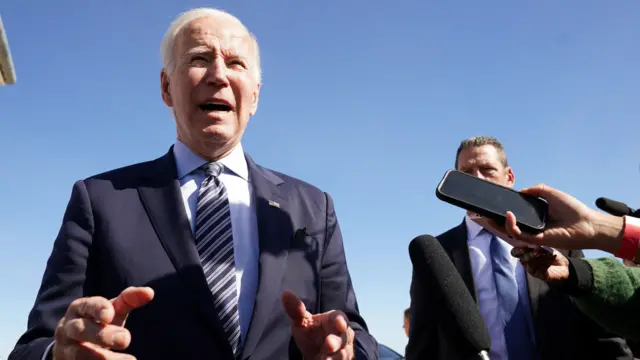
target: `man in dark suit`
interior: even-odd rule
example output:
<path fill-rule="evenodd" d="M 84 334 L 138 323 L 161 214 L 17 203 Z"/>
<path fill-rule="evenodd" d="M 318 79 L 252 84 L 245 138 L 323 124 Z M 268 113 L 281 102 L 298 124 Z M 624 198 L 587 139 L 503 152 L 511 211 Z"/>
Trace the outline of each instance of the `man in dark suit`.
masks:
<path fill-rule="evenodd" d="M 162 99 L 174 113 L 178 138 L 169 151 L 158 159 L 110 171 L 76 182 L 25 331 L 9 359 L 134 359 L 299 359 L 377 359 L 377 344 L 359 313 L 346 262 L 341 234 L 331 197 L 313 186 L 283 174 L 259 166 L 243 151 L 240 141 L 250 117 L 257 109 L 260 80 L 258 43 L 238 19 L 216 9 L 195 9 L 180 15 L 170 27 L 163 41 Z"/>
<path fill-rule="evenodd" d="M 488 232 L 472 220 L 469 212 L 462 223 L 437 237 L 461 275 L 478 306 L 491 337 L 490 359 L 532 360 L 571 359 L 633 359 L 625 341 L 607 333 L 583 314 L 573 305 L 568 297 L 552 289 L 544 282 L 527 274 L 517 258 L 510 255 L 511 245 Z M 463 341 L 450 324 L 444 324 L 439 321 L 438 310 L 444 305 L 437 294 L 425 288 L 414 278 L 411 285 L 411 329 L 409 342 L 406 349 L 407 359 L 444 359 L 451 360 L 472 358 L 466 347 L 459 345 Z M 504 186 L 513 187 L 515 177 L 509 165 L 503 147 L 497 139 L 490 137 L 477 137 L 462 141 L 456 155 L 455 169 Z M 566 256 L 583 257 L 582 251 L 564 251 Z"/>

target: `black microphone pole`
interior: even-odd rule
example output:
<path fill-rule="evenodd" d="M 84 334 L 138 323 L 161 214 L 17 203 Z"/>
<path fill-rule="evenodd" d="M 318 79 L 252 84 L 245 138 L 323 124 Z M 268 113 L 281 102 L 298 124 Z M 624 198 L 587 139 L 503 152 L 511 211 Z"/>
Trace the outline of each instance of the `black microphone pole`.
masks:
<path fill-rule="evenodd" d="M 464 347 L 469 351 L 464 351 L 474 359 L 489 360 L 489 353 L 491 342 L 489 332 L 475 302 L 464 281 L 446 252 L 442 247 L 437 239 L 428 235 L 423 235 L 415 238 L 410 242 L 409 253 L 413 268 L 419 281 L 426 287 L 438 292 L 445 306 L 440 311 L 441 320 L 453 334 L 459 334 L 465 341 L 461 342 L 460 346 Z"/>
<path fill-rule="evenodd" d="M 598 208 L 612 215 L 617 216 L 629 216 L 636 217 L 640 218 L 640 209 L 636 210 L 630 208 L 627 204 L 617 201 L 603 197 L 599 197 L 595 203 Z"/>

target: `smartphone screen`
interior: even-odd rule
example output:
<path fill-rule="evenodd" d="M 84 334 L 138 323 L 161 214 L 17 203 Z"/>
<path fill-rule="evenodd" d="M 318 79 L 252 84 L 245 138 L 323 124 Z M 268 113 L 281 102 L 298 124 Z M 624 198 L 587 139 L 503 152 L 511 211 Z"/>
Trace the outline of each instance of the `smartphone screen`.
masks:
<path fill-rule="evenodd" d="M 522 194 L 510 188 L 504 187 L 482 179 L 455 170 L 451 170 L 446 173 L 437 190 L 437 196 L 442 200 L 463 208 L 494 219 L 498 221 L 504 221 L 506 211 L 513 211 L 519 225 L 525 225 L 523 231 L 536 232 L 544 230 L 547 213 L 547 202 L 542 199 Z"/>

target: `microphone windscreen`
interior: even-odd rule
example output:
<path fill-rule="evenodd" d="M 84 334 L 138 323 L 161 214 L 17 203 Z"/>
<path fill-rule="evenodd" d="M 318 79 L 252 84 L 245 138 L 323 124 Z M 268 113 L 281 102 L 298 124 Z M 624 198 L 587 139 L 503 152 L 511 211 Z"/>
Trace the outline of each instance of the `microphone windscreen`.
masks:
<path fill-rule="evenodd" d="M 617 201 L 602 197 L 601 197 L 596 200 L 596 206 L 602 210 L 610 214 L 615 216 L 619 216 L 630 215 L 634 211 L 625 204 Z"/>
<path fill-rule="evenodd" d="M 445 305 L 449 308 L 441 310 L 451 312 L 454 320 L 462 334 L 476 351 L 489 350 L 491 342 L 489 333 L 484 321 L 480 314 L 479 309 L 455 266 L 436 238 L 426 235 L 421 235 L 412 240 L 409 246 L 409 253 L 416 275 L 426 288 L 435 291 L 440 291 Z"/>

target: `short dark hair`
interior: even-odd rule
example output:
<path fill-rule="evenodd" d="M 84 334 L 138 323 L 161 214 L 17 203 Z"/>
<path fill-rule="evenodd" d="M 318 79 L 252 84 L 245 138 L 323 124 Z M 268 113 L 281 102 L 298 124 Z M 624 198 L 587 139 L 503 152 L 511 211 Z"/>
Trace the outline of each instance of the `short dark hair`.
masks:
<path fill-rule="evenodd" d="M 410 308 L 406 308 L 404 311 L 404 316 L 408 319 L 410 320 L 411 316 L 410 315 Z"/>
<path fill-rule="evenodd" d="M 497 150 L 499 155 L 501 159 L 502 164 L 506 167 L 508 167 L 508 161 L 504 149 L 503 145 L 496 138 L 489 136 L 477 136 L 462 140 L 457 150 L 454 167 L 456 170 L 458 167 L 458 159 L 461 152 L 466 149 L 470 148 L 479 147 L 487 145 L 492 146 Z"/>

